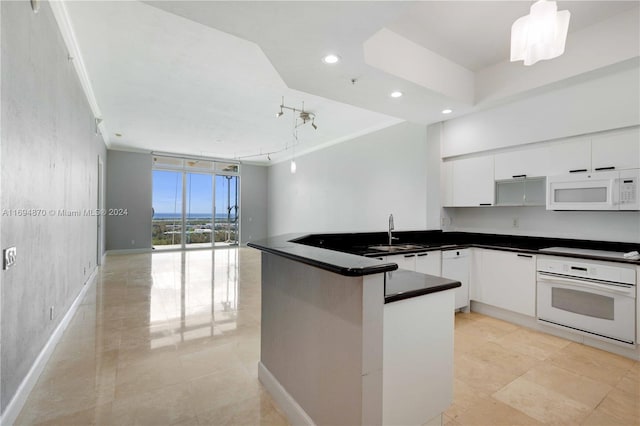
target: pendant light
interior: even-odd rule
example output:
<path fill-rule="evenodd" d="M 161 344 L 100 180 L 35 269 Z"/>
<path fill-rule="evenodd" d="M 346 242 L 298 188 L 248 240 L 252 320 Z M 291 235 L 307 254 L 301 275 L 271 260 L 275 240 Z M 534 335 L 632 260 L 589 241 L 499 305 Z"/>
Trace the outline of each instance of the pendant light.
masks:
<path fill-rule="evenodd" d="M 569 10 L 558 11 L 556 1 L 539 0 L 531 6 L 530 13 L 516 20 L 512 26 L 511 37 L 511 54 L 510 58 L 511 62 L 522 60 L 526 66 L 532 65 L 541 60 L 551 59 L 564 54 L 570 16 Z"/>

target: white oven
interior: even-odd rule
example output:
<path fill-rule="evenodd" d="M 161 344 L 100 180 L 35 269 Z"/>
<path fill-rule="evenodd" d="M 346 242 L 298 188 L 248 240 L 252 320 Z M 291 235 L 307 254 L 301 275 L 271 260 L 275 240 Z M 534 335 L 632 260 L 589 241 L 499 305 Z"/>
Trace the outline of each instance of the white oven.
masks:
<path fill-rule="evenodd" d="M 615 171 L 584 172 L 558 176 L 548 176 L 547 181 L 547 210 L 640 210 L 640 171 L 636 169 L 631 170 Z"/>
<path fill-rule="evenodd" d="M 636 283 L 635 268 L 609 263 L 568 258 L 539 256 L 537 264 L 537 318 L 539 322 L 575 331 L 612 342 L 634 346 L 636 339 L 635 321 L 636 315 Z"/>

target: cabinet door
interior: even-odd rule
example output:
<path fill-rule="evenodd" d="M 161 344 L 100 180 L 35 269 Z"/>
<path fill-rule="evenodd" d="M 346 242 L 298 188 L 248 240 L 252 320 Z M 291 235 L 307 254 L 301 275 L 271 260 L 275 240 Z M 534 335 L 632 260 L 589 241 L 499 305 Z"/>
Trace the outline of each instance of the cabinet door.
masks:
<path fill-rule="evenodd" d="M 423 253 L 417 253 L 415 260 L 416 264 L 415 269 L 416 272 L 437 276 L 441 276 L 441 251 L 437 250 Z"/>
<path fill-rule="evenodd" d="M 481 302 L 507 310 L 533 317 L 535 313 L 536 287 L 536 262 L 535 255 L 492 250 L 483 250 L 482 255 L 481 285 L 472 293 Z"/>
<path fill-rule="evenodd" d="M 591 168 L 591 142 L 589 138 L 584 137 L 568 139 L 556 142 L 548 146 L 548 169 L 547 176 L 566 174 L 575 171 L 589 171 Z"/>
<path fill-rule="evenodd" d="M 444 160 L 441 164 L 440 188 L 441 194 L 441 203 L 443 207 L 450 207 L 454 206 L 453 201 L 453 161 L 444 162 Z"/>
<path fill-rule="evenodd" d="M 404 269 L 412 271 L 416 270 L 416 254 L 408 254 L 404 255 L 400 254 L 401 255 L 393 255 L 387 256 L 387 261 L 391 263 L 396 263 L 399 269 Z"/>
<path fill-rule="evenodd" d="M 493 156 L 478 157 L 456 160 L 452 161 L 453 165 L 452 178 L 453 206 L 460 207 L 466 207 L 486 205 L 493 205 L 495 188 L 494 179 L 494 163 Z"/>
<path fill-rule="evenodd" d="M 471 248 L 470 251 L 469 285 L 469 299 L 477 301 L 484 302 L 481 298 L 481 294 L 483 294 L 483 280 L 484 276 L 483 273 L 484 269 L 482 263 L 483 253 L 486 249 L 476 248 Z"/>
<path fill-rule="evenodd" d="M 546 147 L 522 148 L 516 151 L 495 154 L 494 158 L 495 164 L 495 181 L 499 180 L 514 179 L 520 177 L 537 177 L 546 176 L 548 173 L 549 154 L 547 145 Z"/>
<path fill-rule="evenodd" d="M 594 136 L 592 140 L 592 169 L 595 171 L 614 168 L 616 170 L 640 168 L 640 128 L 633 128 L 601 135 Z"/>

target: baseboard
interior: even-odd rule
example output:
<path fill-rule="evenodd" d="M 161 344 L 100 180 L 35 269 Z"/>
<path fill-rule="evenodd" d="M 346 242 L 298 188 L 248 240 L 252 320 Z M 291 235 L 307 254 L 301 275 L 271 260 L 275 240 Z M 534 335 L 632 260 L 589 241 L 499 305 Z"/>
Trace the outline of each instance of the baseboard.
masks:
<path fill-rule="evenodd" d="M 86 281 L 81 290 L 39 354 L 0 418 L 0 426 L 9 426 L 13 425 L 25 404 L 30 393 L 33 389 L 58 343 L 89 289 L 95 284 L 98 268 L 96 267 Z"/>
<path fill-rule="evenodd" d="M 152 252 L 152 249 L 148 248 L 141 248 L 137 249 L 126 249 L 108 250 L 106 251 L 105 256 L 114 255 L 131 254 L 135 254 L 148 253 Z"/>
<path fill-rule="evenodd" d="M 264 386 L 275 401 L 280 409 L 284 412 L 290 424 L 298 426 L 299 425 L 316 425 L 305 411 L 285 389 L 266 367 L 260 361 L 258 364 L 258 377 L 260 381 Z"/>

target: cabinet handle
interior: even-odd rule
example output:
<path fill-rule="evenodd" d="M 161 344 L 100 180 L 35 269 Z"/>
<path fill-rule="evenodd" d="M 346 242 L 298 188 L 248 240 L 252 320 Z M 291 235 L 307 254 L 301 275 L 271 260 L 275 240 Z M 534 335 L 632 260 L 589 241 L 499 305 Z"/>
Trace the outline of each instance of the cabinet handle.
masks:
<path fill-rule="evenodd" d="M 595 168 L 595 171 L 612 170 L 615 170 L 615 166 L 610 166 L 608 167 L 603 167 Z"/>
<path fill-rule="evenodd" d="M 532 255 L 518 254 L 516 255 L 519 257 L 530 258 L 534 258 L 533 257 Z"/>
<path fill-rule="evenodd" d="M 381 261 L 386 259 L 382 258 L 376 258 L 377 260 L 381 260 Z"/>
<path fill-rule="evenodd" d="M 420 253 L 416 255 L 419 257 L 426 256 L 429 254 L 427 253 Z"/>
<path fill-rule="evenodd" d="M 571 270 L 575 270 L 580 271 L 587 272 L 587 268 L 581 267 L 571 266 Z"/>
<path fill-rule="evenodd" d="M 587 169 L 573 169 L 575 170 L 570 170 L 569 173 L 588 172 L 587 171 Z"/>
<path fill-rule="evenodd" d="M 491 203 L 481 203 L 478 205 L 483 206 L 490 206 L 493 204 Z"/>
<path fill-rule="evenodd" d="M 415 257 L 415 254 L 407 254 L 409 255 L 404 255 L 405 258 L 408 258 Z"/>
<path fill-rule="evenodd" d="M 515 179 L 520 178 L 526 178 L 527 176 L 526 174 L 523 174 L 519 175 L 514 175 L 511 177 Z"/>

